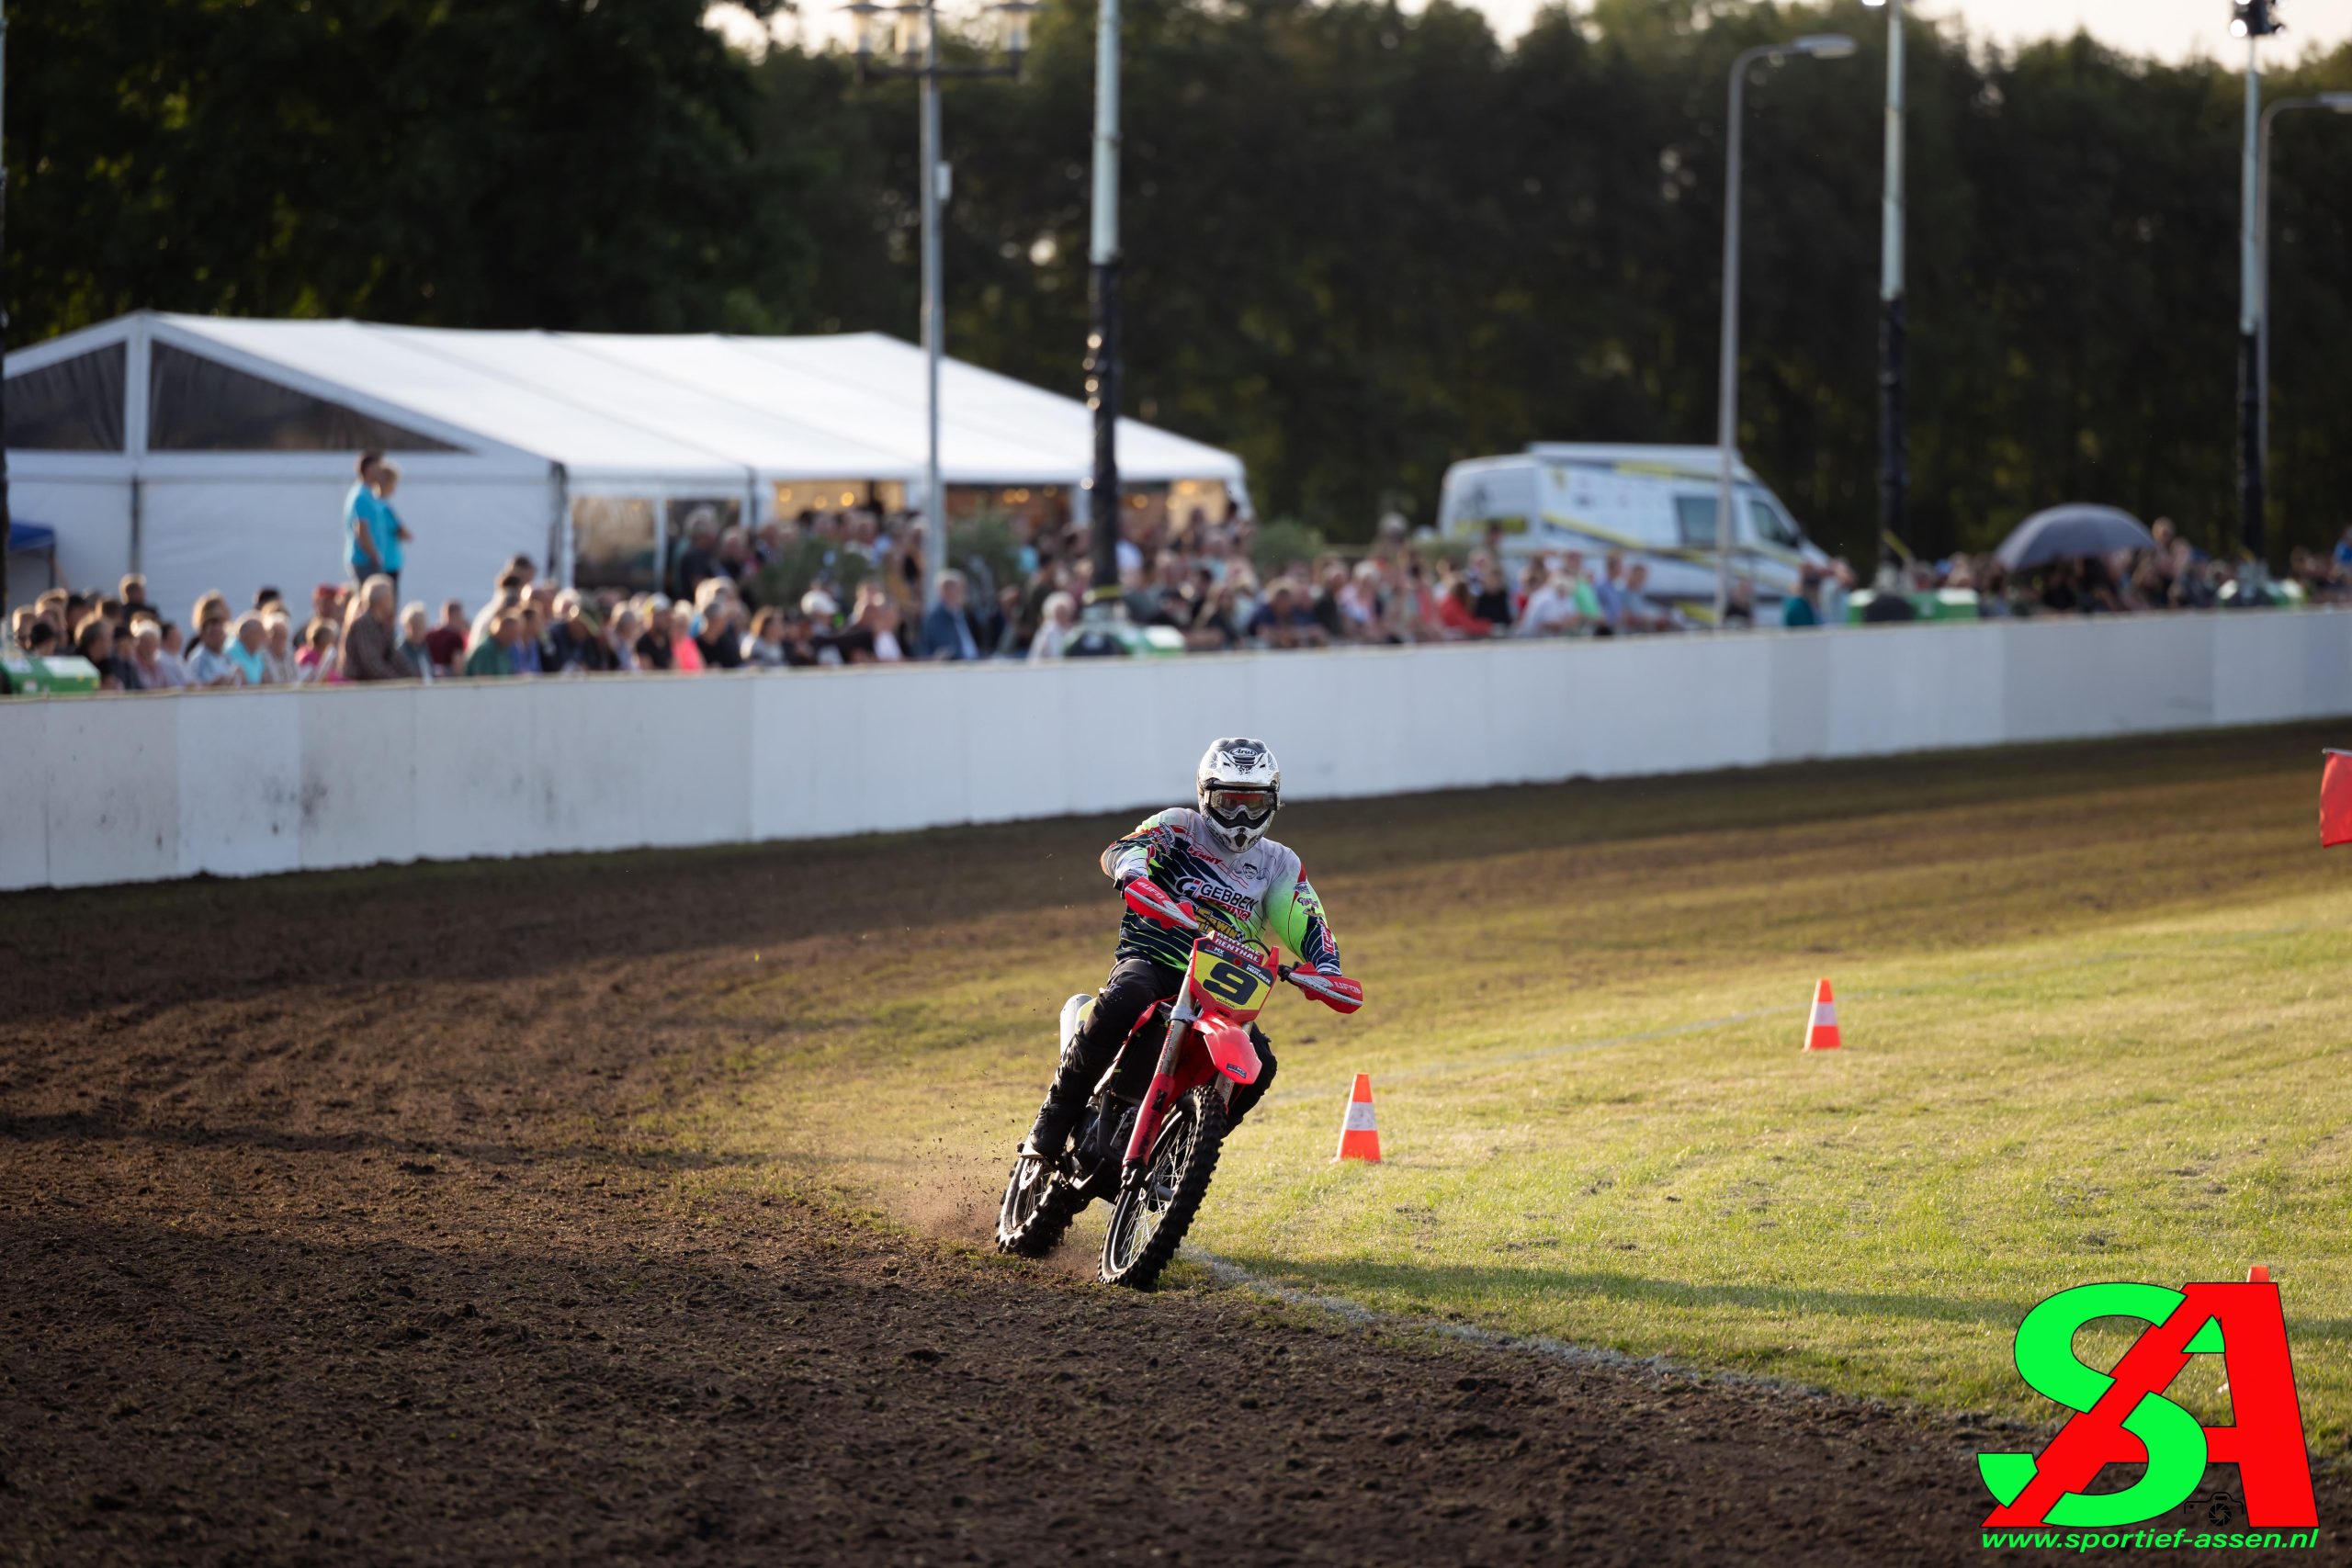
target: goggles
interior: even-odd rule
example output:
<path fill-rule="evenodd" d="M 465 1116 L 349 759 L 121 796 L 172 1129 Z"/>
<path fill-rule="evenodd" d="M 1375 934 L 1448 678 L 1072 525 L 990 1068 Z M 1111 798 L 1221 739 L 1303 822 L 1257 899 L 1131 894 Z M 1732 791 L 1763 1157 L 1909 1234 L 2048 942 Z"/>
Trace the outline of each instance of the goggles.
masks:
<path fill-rule="evenodd" d="M 1222 820 L 1239 820 L 1254 824 L 1271 816 L 1276 805 L 1276 796 L 1273 791 L 1262 788 L 1225 788 L 1213 786 L 1205 792 L 1206 808 L 1211 815 Z"/>

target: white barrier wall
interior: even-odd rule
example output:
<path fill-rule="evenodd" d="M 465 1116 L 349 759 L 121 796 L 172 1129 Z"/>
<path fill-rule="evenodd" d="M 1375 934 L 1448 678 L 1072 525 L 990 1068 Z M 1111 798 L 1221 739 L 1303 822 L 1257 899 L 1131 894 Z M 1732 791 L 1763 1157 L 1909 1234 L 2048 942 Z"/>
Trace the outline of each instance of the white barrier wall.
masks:
<path fill-rule="evenodd" d="M 1177 797 L 1208 739 L 1255 733 L 1277 748 L 1292 798 L 1364 795 L 2262 723 L 2352 714 L 2352 614 L 2315 612 L 1939 625 L 1804 633 L 1482 645 L 1161 660 L 898 667 L 744 675 L 561 680 L 0 701 L 0 888 L 57 886 L 457 858 L 818 837 L 1145 807 Z"/>

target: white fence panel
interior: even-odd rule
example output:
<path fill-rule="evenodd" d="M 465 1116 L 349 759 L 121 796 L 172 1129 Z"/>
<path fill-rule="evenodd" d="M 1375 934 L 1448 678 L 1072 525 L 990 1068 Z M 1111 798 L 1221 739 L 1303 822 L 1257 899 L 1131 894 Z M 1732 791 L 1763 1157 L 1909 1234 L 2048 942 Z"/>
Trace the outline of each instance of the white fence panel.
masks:
<path fill-rule="evenodd" d="M 255 875 L 294 870 L 301 864 L 301 699 L 281 691 L 194 693 L 178 696 L 122 699 L 168 708 L 178 729 L 177 766 L 173 775 L 158 783 L 175 795 L 179 815 L 176 874 Z M 0 726 L 12 716 L 0 704 Z"/>
<path fill-rule="evenodd" d="M 6 726 L 0 726 L 0 889 L 50 886 L 48 842 L 48 715 L 61 705 L 28 703 L 13 704 Z"/>
<path fill-rule="evenodd" d="M 166 705 L 146 703 L 135 697 L 50 704 L 40 755 L 47 770 L 46 816 L 51 877 L 58 886 L 164 879 L 179 874 L 180 800 L 169 782 L 178 777 L 180 764 L 177 715 Z"/>
<path fill-rule="evenodd" d="M 297 710 L 300 771 L 300 863 L 304 870 L 410 861 L 416 858 L 419 803 L 415 748 L 419 709 L 413 698 L 399 687 L 361 687 L 346 690 L 322 689 L 288 694 L 254 694 L 251 701 L 271 694 Z"/>
<path fill-rule="evenodd" d="M 1275 744 L 1294 799 L 1652 773 L 2352 715 L 2352 615 L 2318 612 L 1875 628 L 1870 630 L 1231 656 L 1208 659 L 492 682 L 0 703 L 0 887 L 58 886 L 435 859 L 808 838 L 1139 807 L 1182 797 L 1200 750 L 1217 735 L 1257 734 Z"/>

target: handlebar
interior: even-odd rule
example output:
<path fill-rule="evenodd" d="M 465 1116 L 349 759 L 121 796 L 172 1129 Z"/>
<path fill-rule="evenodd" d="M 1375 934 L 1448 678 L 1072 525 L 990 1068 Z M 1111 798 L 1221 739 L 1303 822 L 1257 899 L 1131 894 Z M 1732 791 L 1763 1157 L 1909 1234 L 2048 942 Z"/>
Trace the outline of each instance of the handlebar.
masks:
<path fill-rule="evenodd" d="M 1143 918 L 1173 928 L 1198 933 L 1204 929 L 1190 904 L 1174 898 L 1144 876 L 1131 879 L 1122 889 L 1122 897 L 1128 908 Z M 1278 977 L 1343 1014 L 1356 1010 L 1364 1003 L 1361 984 L 1341 975 L 1326 975 L 1309 964 L 1302 976 L 1299 964 L 1282 964 L 1275 966 Z"/>

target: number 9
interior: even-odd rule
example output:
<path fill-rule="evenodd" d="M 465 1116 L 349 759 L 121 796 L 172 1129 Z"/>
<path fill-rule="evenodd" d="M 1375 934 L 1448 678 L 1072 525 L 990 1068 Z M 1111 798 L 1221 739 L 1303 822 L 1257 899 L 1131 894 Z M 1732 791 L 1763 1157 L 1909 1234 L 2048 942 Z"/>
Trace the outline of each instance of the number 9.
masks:
<path fill-rule="evenodd" d="M 1247 1005 L 1255 996 L 1260 987 L 1258 979 L 1249 972 L 1229 962 L 1218 961 L 1201 978 L 1202 988 L 1211 995 L 1238 1006 Z"/>

